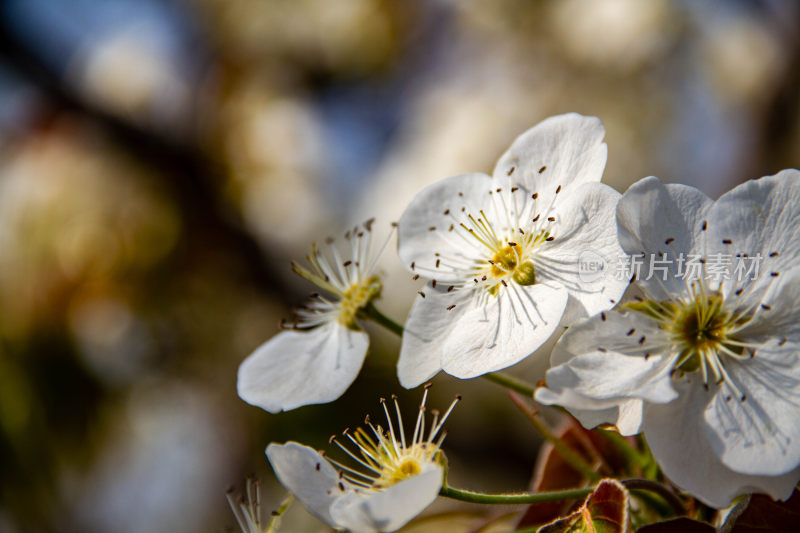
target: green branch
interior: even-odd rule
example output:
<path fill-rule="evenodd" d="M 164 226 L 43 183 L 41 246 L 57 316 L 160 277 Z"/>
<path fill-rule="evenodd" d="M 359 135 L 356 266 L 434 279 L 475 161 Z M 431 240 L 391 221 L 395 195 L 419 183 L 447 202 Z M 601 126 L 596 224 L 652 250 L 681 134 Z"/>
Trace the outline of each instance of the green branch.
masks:
<path fill-rule="evenodd" d="M 444 485 L 439 492 L 441 496 L 456 500 L 472 503 L 495 505 L 520 505 L 550 502 L 584 498 L 594 492 L 595 488 L 590 487 L 547 492 L 502 494 L 489 494 L 454 488 Z M 684 515 L 686 511 L 683 503 L 677 495 L 664 485 L 645 479 L 627 479 L 619 481 L 628 489 L 635 491 L 645 491 L 654 493 L 662 497 L 670 506 L 677 516 Z"/>

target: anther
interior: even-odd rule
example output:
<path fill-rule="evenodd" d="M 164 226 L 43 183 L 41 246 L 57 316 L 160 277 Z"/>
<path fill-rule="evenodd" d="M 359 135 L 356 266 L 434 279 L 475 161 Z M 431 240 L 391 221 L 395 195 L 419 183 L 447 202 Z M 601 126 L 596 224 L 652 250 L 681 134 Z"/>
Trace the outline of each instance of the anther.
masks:
<path fill-rule="evenodd" d="M 532 194 L 531 198 L 533 199 L 537 199 L 538 197 L 538 192 L 537 194 L 536 192 Z"/>
<path fill-rule="evenodd" d="M 315 467 L 316 471 L 320 471 L 321 467 L 321 464 L 318 462 Z"/>
<path fill-rule="evenodd" d="M 665 244 L 668 245 L 672 243 L 675 239 L 671 237 L 665 240 Z"/>
<path fill-rule="evenodd" d="M 778 344 L 779 347 L 785 345 L 787 341 L 787 337 L 786 339 L 785 337 L 781 339 Z"/>
<path fill-rule="evenodd" d="M 722 243 L 728 245 L 732 244 L 732 240 L 728 239 L 724 239 L 723 238 Z"/>
<path fill-rule="evenodd" d="M 607 353 L 607 349 L 603 347 L 599 347 L 596 349 L 602 353 Z"/>
<path fill-rule="evenodd" d="M 436 227 L 434 226 L 432 226 L 427 229 L 430 231 L 435 231 L 436 229 Z"/>
<path fill-rule="evenodd" d="M 507 171 L 507 175 L 509 176 L 512 175 L 515 170 L 515 167 L 513 166 Z"/>
<path fill-rule="evenodd" d="M 415 262 L 412 262 L 410 266 L 411 270 L 414 270 L 415 268 Z"/>
<path fill-rule="evenodd" d="M 450 311 L 456 307 L 456 305 L 454 304 L 449 306 L 446 308 L 449 312 Z"/>
<path fill-rule="evenodd" d="M 437 283 L 435 279 L 433 280 L 432 281 L 432 288 L 436 289 L 435 288 Z"/>
<path fill-rule="evenodd" d="M 509 241 L 508 244 L 508 245 L 513 247 L 516 246 L 518 245 L 516 244 L 518 243 L 514 242 Z"/>
<path fill-rule="evenodd" d="M 412 280 L 417 281 L 415 280 L 419 279 L 420 275 L 419 274 L 415 274 L 412 278 Z"/>
<path fill-rule="evenodd" d="M 769 254 L 769 257 L 774 257 L 778 256 L 778 252 L 773 252 Z"/>
<path fill-rule="evenodd" d="M 603 312 L 601 312 L 601 319 L 602 321 L 606 321 L 606 314 Z"/>
<path fill-rule="evenodd" d="M 765 304 L 761 304 L 761 308 L 767 311 L 771 310 L 771 306 Z"/>
<path fill-rule="evenodd" d="M 501 284 L 505 287 L 507 287 L 507 284 L 505 280 L 501 280 Z"/>
<path fill-rule="evenodd" d="M 424 389 L 427 390 L 431 388 L 432 386 L 432 382 L 429 382 L 424 385 Z"/>
<path fill-rule="evenodd" d="M 555 221 L 555 217 L 551 217 L 553 216 L 549 217 L 548 218 L 547 220 L 551 222 L 554 222 Z"/>
<path fill-rule="evenodd" d="M 646 340 L 646 336 L 643 335 L 639 340 L 638 342 L 640 345 L 644 344 Z"/>
<path fill-rule="evenodd" d="M 537 214 L 535 218 L 532 219 L 532 223 L 533 222 L 539 221 L 537 220 L 539 219 L 541 215 L 539 214 Z"/>
<path fill-rule="evenodd" d="M 502 190 L 502 188 L 498 188 L 497 187 L 496 192 L 500 193 Z"/>
<path fill-rule="evenodd" d="M 451 210 L 447 209 L 442 213 L 445 215 L 449 215 L 450 211 Z"/>
<path fill-rule="evenodd" d="M 777 277 L 779 276 L 779 272 L 771 272 L 770 275 L 772 277 Z"/>
<path fill-rule="evenodd" d="M 739 288 L 739 289 L 735 291 L 735 295 L 738 296 L 740 296 L 742 293 L 744 289 L 743 288 Z"/>
<path fill-rule="evenodd" d="M 418 294 L 423 298 L 427 297 L 426 296 L 424 292 L 422 291 L 418 291 Z"/>
<path fill-rule="evenodd" d="M 352 260 L 348 260 L 343 263 L 344 268 L 345 267 L 346 267 L 352 264 Z"/>
<path fill-rule="evenodd" d="M 563 186 L 559 185 L 556 190 L 555 193 L 555 194 L 559 194 L 562 188 L 562 187 Z"/>
<path fill-rule="evenodd" d="M 701 231 L 706 231 L 708 226 L 707 221 L 703 221 L 701 229 L 703 230 Z"/>
<path fill-rule="evenodd" d="M 452 285 L 447 288 L 447 292 L 450 292 L 456 287 Z"/>
<path fill-rule="evenodd" d="M 635 332 L 635 328 L 631 328 L 626 334 L 626 336 L 632 336 Z"/>
<path fill-rule="evenodd" d="M 439 268 L 440 264 L 440 259 L 437 259 L 435 263 L 435 268 Z"/>
<path fill-rule="evenodd" d="M 545 171 L 547 167 L 545 166 L 547 165 L 545 165 L 541 167 L 538 172 L 540 174 Z"/>
<path fill-rule="evenodd" d="M 549 242 L 553 241 L 556 238 L 552 236 L 548 237 L 545 240 Z"/>

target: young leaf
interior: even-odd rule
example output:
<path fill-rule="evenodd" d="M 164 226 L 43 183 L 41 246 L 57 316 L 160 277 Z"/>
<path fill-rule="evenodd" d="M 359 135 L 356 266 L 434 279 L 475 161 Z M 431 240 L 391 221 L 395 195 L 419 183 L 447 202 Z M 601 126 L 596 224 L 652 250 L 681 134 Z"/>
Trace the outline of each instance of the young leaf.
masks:
<path fill-rule="evenodd" d="M 612 479 L 607 479 L 600 482 L 595 490 L 587 499 L 582 507 L 569 516 L 562 518 L 540 528 L 539 533 L 625 533 L 629 531 L 628 522 L 628 492 L 620 483 Z"/>

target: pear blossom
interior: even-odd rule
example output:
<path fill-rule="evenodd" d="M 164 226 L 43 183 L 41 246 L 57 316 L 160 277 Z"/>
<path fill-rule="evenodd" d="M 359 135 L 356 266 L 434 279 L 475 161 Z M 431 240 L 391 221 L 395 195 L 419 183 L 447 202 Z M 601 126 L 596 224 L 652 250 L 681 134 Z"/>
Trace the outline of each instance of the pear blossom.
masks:
<path fill-rule="evenodd" d="M 513 365 L 533 353 L 559 330 L 558 326 L 613 306 L 627 287 L 627 277 L 613 277 L 622 253 L 617 240 L 614 213 L 620 194 L 600 181 L 608 154 L 600 119 L 572 114 L 550 117 L 517 138 L 496 165 L 493 175 L 467 174 L 449 177 L 420 191 L 399 219 L 398 254 L 415 276 L 430 280 L 416 299 L 406 323 L 398 365 L 399 382 L 407 388 L 418 386 L 441 370 L 460 378 L 471 378 Z M 580 265 L 586 256 L 604 268 L 599 272 L 583 272 Z"/>
<path fill-rule="evenodd" d="M 411 438 L 407 438 L 396 397 L 393 397 L 396 423 L 392 419 L 386 400 L 381 399 L 387 427 L 375 424 L 367 416 L 364 426 L 353 431 L 345 430 L 340 438 L 334 435 L 330 441 L 341 449 L 347 458 L 346 462 L 338 461 L 311 448 L 295 442 L 280 444 L 272 443 L 267 448 L 266 453 L 278 479 L 313 515 L 332 527 L 358 532 L 394 531 L 402 527 L 434 501 L 442 486 L 444 473 L 441 446 L 445 436 L 441 429 L 460 397 L 456 399 L 443 415 L 432 409 L 433 419 L 426 436 L 425 414 L 428 391 L 426 387 Z"/>
<path fill-rule="evenodd" d="M 695 188 L 674 184 L 664 185 L 652 176 L 636 183 L 622 196 L 617 211 L 620 240 L 625 252 L 645 265 L 664 268 L 646 270 L 636 281 L 645 296 L 608 312 L 602 312 L 571 327 L 556 344 L 544 387 L 536 391 L 538 402 L 566 406 L 587 428 L 603 423 L 615 423 L 622 434 L 643 432 L 654 456 L 668 478 L 709 505 L 722 509 L 741 493 L 764 492 L 775 498 L 788 498 L 800 478 L 800 234 L 800 171 L 787 169 L 779 174 L 743 183 L 714 202 Z M 722 259 L 731 260 L 732 275 L 721 275 L 715 268 Z M 758 262 L 758 271 L 737 272 L 737 264 Z M 681 258 L 697 258 L 693 270 Z"/>
<path fill-rule="evenodd" d="M 237 386 L 239 396 L 247 402 L 273 413 L 306 405 L 329 402 L 339 398 L 355 379 L 363 363 L 369 344 L 369 337 L 360 327 L 357 319 L 360 311 L 380 295 L 382 284 L 375 272 L 376 257 L 372 253 L 372 219 L 344 235 L 350 247 L 350 257 L 345 261 L 330 238 L 323 247 L 312 245 L 310 254 L 306 256 L 309 268 L 296 263 L 292 265 L 294 272 L 321 288 L 328 296 L 317 293 L 312 294 L 312 301 L 297 311 L 296 321 L 280 323 L 284 330 L 256 349 L 239 367 Z"/>

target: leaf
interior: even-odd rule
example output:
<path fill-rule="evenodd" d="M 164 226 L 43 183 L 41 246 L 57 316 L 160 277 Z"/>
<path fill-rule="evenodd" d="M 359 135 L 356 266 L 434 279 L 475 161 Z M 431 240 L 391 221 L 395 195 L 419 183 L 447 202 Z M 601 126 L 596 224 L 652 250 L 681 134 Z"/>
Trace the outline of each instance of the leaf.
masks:
<path fill-rule="evenodd" d="M 628 492 L 618 481 L 607 479 L 600 482 L 595 490 L 587 499 L 580 509 L 568 516 L 557 520 L 540 528 L 539 533 L 623 533 L 628 531 Z"/>
<path fill-rule="evenodd" d="M 796 489 L 790 498 L 784 502 L 775 501 L 766 495 L 756 494 L 751 497 L 750 503 L 742 514 L 736 520 L 731 533 L 794 533 L 800 530 L 800 493 Z"/>
<path fill-rule="evenodd" d="M 715 533 L 715 528 L 708 523 L 697 521 L 686 517 L 682 517 L 661 522 L 646 525 L 638 529 L 636 533 Z"/>

